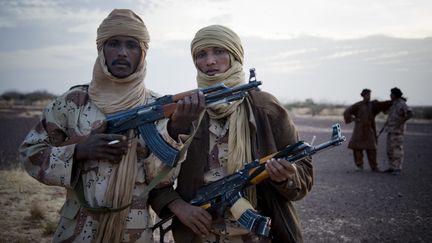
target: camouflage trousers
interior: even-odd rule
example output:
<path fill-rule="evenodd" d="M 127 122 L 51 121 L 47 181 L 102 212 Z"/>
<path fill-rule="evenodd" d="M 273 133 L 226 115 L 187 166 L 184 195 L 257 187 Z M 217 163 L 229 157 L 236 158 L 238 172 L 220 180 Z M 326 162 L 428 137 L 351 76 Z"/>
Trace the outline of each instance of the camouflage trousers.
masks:
<path fill-rule="evenodd" d="M 404 156 L 403 145 L 403 141 L 404 139 L 403 134 L 397 133 L 388 133 L 387 136 L 387 145 L 386 143 L 387 151 L 387 156 L 390 168 L 393 169 L 402 169 L 403 158 Z"/>

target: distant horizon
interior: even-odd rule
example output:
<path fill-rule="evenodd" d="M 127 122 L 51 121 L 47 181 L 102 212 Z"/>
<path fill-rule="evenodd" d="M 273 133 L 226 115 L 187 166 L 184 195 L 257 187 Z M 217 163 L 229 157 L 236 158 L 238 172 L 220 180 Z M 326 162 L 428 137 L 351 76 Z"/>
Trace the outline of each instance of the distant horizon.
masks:
<path fill-rule="evenodd" d="M 336 102 L 321 100 L 315 100 L 312 98 L 306 98 L 302 100 L 287 100 L 279 99 L 282 104 L 287 105 L 293 104 L 296 103 L 307 103 L 309 99 L 310 101 L 311 99 L 314 104 L 320 105 L 341 106 L 349 106 L 356 102 L 358 102 L 362 100 L 363 99 L 359 99 L 359 100 L 352 103 L 340 102 Z M 0 92 L 0 96 L 2 96 L 7 93 L 11 92 L 15 92 L 21 95 L 28 95 L 30 94 L 39 92 L 46 93 L 55 97 L 59 96 L 62 94 L 57 94 L 53 92 L 51 92 L 47 90 L 36 90 L 27 92 L 23 91 L 14 90 L 10 89 L 12 90 L 6 90 L 2 92 Z M 413 107 L 432 107 L 432 104 L 428 105 L 411 105 L 409 102 L 409 98 L 407 97 L 403 97 L 407 99 L 407 104 Z M 390 98 L 388 99 L 376 99 L 372 97 L 370 101 L 377 100 L 382 101 L 386 100 L 390 100 Z M 169 94 L 161 94 L 164 95 L 172 95 L 171 93 Z M 180 91 L 178 93 L 182 92 L 184 91 Z"/>

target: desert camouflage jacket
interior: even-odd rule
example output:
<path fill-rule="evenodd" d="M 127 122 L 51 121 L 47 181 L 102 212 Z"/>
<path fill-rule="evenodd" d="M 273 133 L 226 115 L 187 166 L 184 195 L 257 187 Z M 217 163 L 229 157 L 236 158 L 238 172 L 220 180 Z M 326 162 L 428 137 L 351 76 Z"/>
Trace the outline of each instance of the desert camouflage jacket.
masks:
<path fill-rule="evenodd" d="M 386 130 L 388 133 L 392 133 L 403 134 L 405 130 L 405 122 L 413 116 L 411 108 L 407 106 L 405 101 L 401 98 L 394 100 L 393 103 L 388 112 L 387 125 Z"/>
<path fill-rule="evenodd" d="M 87 91 L 88 86 L 77 86 L 56 99 L 46 107 L 40 121 L 27 135 L 19 150 L 25 168 L 30 175 L 44 184 L 65 187 L 67 191 L 67 198 L 60 212 L 61 218 L 53 240 L 55 242 L 91 242 L 95 240 L 100 214 L 89 212 L 83 209 L 77 197 L 78 195 L 76 186 L 78 181 L 82 182 L 85 200 L 91 207 L 103 206 L 105 193 L 112 170 L 112 163 L 105 161 L 90 161 L 78 164 L 74 162 L 73 157 L 75 145 L 72 141 L 80 136 L 89 134 L 94 124 L 105 119 L 105 115 L 93 104 L 89 98 Z M 132 206 L 131 206 L 124 233 L 123 242 L 153 242 L 152 232 L 149 228 L 152 223 L 149 215 L 147 199 L 137 198 L 151 180 L 158 174 L 162 167 L 162 162 L 149 152 L 141 137 L 137 148 L 138 166 L 138 174 L 135 184 Z M 156 124 L 159 132 L 166 142 L 175 148 L 179 149 L 183 148 L 183 143 L 174 141 L 167 133 L 167 120 L 161 120 Z M 173 183 L 178 171 L 174 168 L 159 186 Z M 152 101 L 158 96 L 151 91 L 147 91 L 147 103 Z"/>

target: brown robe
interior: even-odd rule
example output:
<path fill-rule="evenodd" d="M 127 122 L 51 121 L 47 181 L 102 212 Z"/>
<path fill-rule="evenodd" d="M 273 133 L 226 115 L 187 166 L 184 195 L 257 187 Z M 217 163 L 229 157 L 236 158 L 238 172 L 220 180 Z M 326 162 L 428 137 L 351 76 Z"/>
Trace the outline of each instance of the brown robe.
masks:
<path fill-rule="evenodd" d="M 348 145 L 348 148 L 355 150 L 362 150 L 377 149 L 377 145 L 376 138 L 377 135 L 376 130 L 375 118 L 380 112 L 388 110 L 391 105 L 391 101 L 384 101 L 382 102 L 375 100 L 369 102 L 361 101 L 354 104 L 346 109 L 343 114 L 345 122 L 347 124 L 353 121 L 355 122 L 352 136 Z"/>
<path fill-rule="evenodd" d="M 303 242 L 299 220 L 292 201 L 299 200 L 305 196 L 311 189 L 313 184 L 313 170 L 311 159 L 307 158 L 297 162 L 298 173 L 293 184 L 286 183 L 276 184 L 267 179 L 257 185 L 257 195 L 258 209 L 261 214 L 271 217 L 272 221 L 272 229 L 271 234 L 273 242 Z M 271 94 L 261 91 L 251 91 L 246 101 L 251 103 L 252 113 L 255 117 L 256 125 L 250 123 L 251 131 L 252 152 L 255 159 L 260 158 L 278 151 L 289 145 L 298 141 L 298 133 L 288 113 Z M 209 146 L 208 116 L 202 122 L 188 150 L 187 158 L 183 164 L 178 179 L 178 184 L 176 190 L 170 187 L 153 191 L 152 193 L 163 194 L 163 197 L 151 197 L 159 200 L 151 200 L 150 203 L 157 214 L 162 217 L 166 216 L 170 212 L 167 205 L 174 200 L 181 197 L 186 201 L 192 200 L 196 192 L 204 184 L 203 177 L 207 159 Z M 173 234 L 176 242 L 193 242 L 194 236 L 193 232 L 177 220 L 173 220 Z"/>

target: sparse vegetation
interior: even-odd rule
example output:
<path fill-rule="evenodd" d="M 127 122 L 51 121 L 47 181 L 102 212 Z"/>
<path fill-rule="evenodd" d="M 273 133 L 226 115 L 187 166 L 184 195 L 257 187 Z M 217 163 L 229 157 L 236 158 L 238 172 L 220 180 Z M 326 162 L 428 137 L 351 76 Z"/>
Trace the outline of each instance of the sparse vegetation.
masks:
<path fill-rule="evenodd" d="M 0 242 L 50 242 L 53 234 L 56 228 L 59 217 L 58 212 L 65 199 L 65 192 L 64 188 L 44 185 L 38 182 L 21 169 L 13 170 L 0 170 L 0 203 L 1 207 L 0 212 L 2 216 L 0 219 Z"/>
<path fill-rule="evenodd" d="M 57 227 L 57 223 L 49 220 L 50 221 L 47 221 L 44 227 L 44 230 L 43 235 L 45 236 L 49 236 L 55 233 L 55 231 Z"/>
<path fill-rule="evenodd" d="M 9 91 L 0 95 L 0 99 L 3 99 L 9 101 L 13 100 L 17 101 L 22 100 L 31 102 L 45 100 L 50 99 L 54 99 L 55 95 L 50 93 L 47 91 L 36 91 L 28 93 L 23 93 L 15 91 Z"/>
<path fill-rule="evenodd" d="M 283 104 L 285 108 L 295 114 L 300 115 L 325 116 L 341 116 L 347 105 L 345 104 L 339 104 L 320 102 L 316 102 L 311 98 L 309 98 L 304 101 L 298 101 Z M 48 104 L 49 101 L 57 96 L 44 90 L 40 91 L 36 91 L 28 93 L 23 93 L 15 91 L 7 91 L 0 95 L 0 106 L 6 104 L 7 106 L 22 105 L 28 106 L 30 105 L 38 107 L 41 109 Z M 412 106 L 414 113 L 414 118 L 432 120 L 432 106 Z"/>
<path fill-rule="evenodd" d="M 330 116 L 335 116 L 341 115 L 343 111 L 346 107 L 346 105 L 339 104 L 325 103 L 317 103 L 312 100 L 314 99 L 309 98 L 304 101 L 300 101 L 288 103 L 284 104 L 284 107 L 288 110 L 295 114 L 304 115 L 310 115 L 315 116 L 319 115 Z"/>
<path fill-rule="evenodd" d="M 38 202 L 34 202 L 31 206 L 30 211 L 30 215 L 29 219 L 34 221 L 46 219 L 44 218 L 46 217 L 43 210 L 41 206 Z"/>
<path fill-rule="evenodd" d="M 317 103 L 312 100 L 314 99 L 307 99 L 304 101 L 300 101 L 283 104 L 285 108 L 294 114 L 299 115 L 325 116 L 342 116 L 343 111 L 349 106 L 343 104 L 321 103 Z M 410 106 L 413 110 L 415 119 L 421 119 L 432 120 L 432 106 Z"/>
<path fill-rule="evenodd" d="M 57 96 L 53 94 L 43 90 L 41 91 L 35 91 L 28 93 L 23 93 L 15 91 L 7 91 L 0 95 L 0 104 L 5 103 L 11 105 L 38 105 L 36 106 L 46 105 L 46 103 L 56 97 Z"/>
<path fill-rule="evenodd" d="M 432 106 L 415 106 L 417 107 L 413 107 L 414 117 L 415 118 L 431 120 L 432 118 Z"/>

